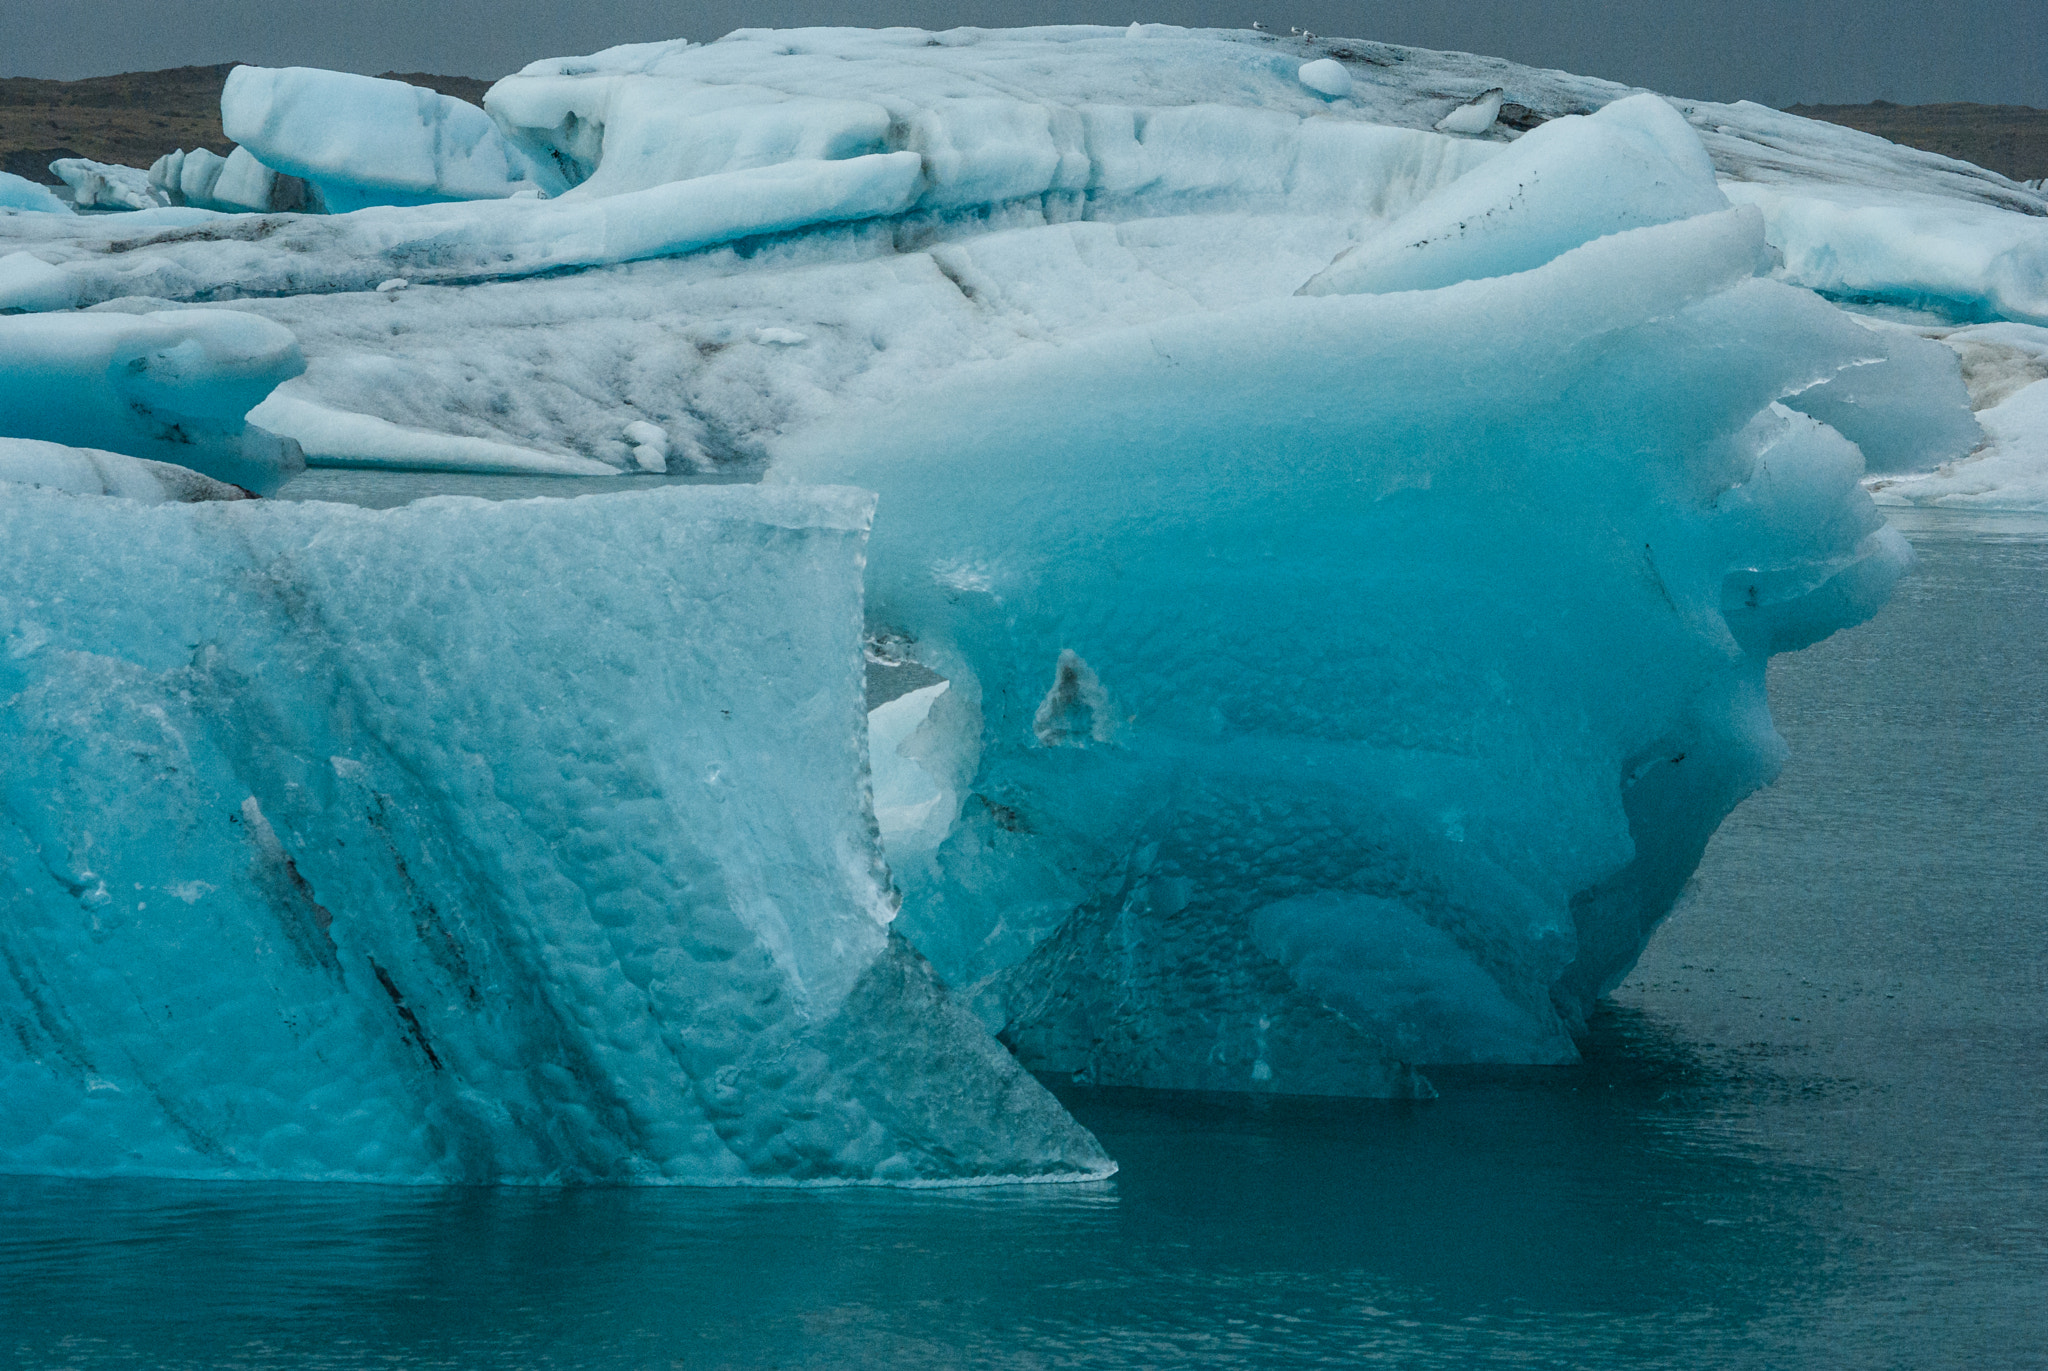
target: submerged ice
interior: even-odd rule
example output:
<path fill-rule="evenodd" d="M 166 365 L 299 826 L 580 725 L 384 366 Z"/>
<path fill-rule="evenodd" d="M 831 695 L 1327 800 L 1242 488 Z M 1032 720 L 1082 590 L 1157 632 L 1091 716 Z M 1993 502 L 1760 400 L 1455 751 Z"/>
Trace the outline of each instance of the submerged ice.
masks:
<path fill-rule="evenodd" d="M 2045 456 L 2044 202 L 1987 172 L 1748 105 L 1692 103 L 1461 54 L 1136 25 L 1133 29 L 752 32 L 534 63 L 473 107 L 387 80 L 244 68 L 229 89 L 233 158 L 186 152 L 152 172 L 157 210 L 0 215 L 0 391 L 73 398 L 0 412 L 0 511 L 15 547 L 0 725 L 21 747 L 7 799 L 16 1057 L 0 1059 L 6 1167 L 435 1179 L 865 1180 L 1093 1176 L 1107 1163 L 1020 1067 L 1116 1085 L 1422 1096 L 1431 1063 L 1569 1061 L 1588 1008 L 1630 968 L 1725 814 L 1782 760 L 1763 688 L 1766 661 L 1875 613 L 1910 557 L 1871 501 L 2010 502 Z M 394 513 L 155 504 L 135 457 L 181 462 L 255 491 L 274 488 L 302 452 L 312 464 L 564 475 L 686 473 L 763 485 L 499 506 L 435 500 Z M 171 1014 L 217 1016 L 233 1058 L 169 1028 Z M 150 978 L 190 965 L 196 998 L 153 1006 Z M 862 699 L 861 622 L 883 695 Z M 122 557 L 74 565 L 85 540 L 112 540 Z"/>

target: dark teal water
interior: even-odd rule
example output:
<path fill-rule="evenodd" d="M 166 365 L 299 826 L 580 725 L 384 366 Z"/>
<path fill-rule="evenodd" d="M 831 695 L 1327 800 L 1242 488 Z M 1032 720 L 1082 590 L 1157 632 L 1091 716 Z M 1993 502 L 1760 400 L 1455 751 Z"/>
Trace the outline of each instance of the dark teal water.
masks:
<path fill-rule="evenodd" d="M 975 1192 L 439 1191 L 0 1179 L 0 1365 L 180 1367 L 923 1367 L 1406 1366 L 2001 1368 L 2048 1366 L 2048 521 L 1922 515 L 1905 524 L 1923 562 L 1879 620 L 1774 667 L 1773 704 L 1795 756 L 1778 786 L 1745 803 L 1712 845 L 1695 890 L 1600 1020 L 1582 1067 L 1436 1073 L 1444 1098 L 1425 1104 L 1266 1102 L 1075 1091 L 1065 1097 L 1123 1164 L 1110 1184 Z"/>

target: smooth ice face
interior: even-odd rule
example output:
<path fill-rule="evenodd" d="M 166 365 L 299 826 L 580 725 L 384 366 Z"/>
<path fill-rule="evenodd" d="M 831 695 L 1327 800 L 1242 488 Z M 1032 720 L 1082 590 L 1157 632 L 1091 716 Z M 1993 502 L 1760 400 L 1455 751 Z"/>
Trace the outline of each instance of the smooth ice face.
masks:
<path fill-rule="evenodd" d="M 228 136 L 273 170 L 303 178 L 318 188 L 326 208 L 338 213 L 375 205 L 413 205 L 449 200 L 504 198 L 522 192 L 552 194 L 565 187 L 552 168 L 534 163 L 508 143 L 484 111 L 457 99 L 397 81 L 305 68 L 275 69 L 241 66 L 231 73 L 222 94 L 222 121 Z"/>
<path fill-rule="evenodd" d="M 12 173 L 0 172 L 0 211 L 15 211 L 66 214 L 74 212 L 71 207 L 44 186 Z"/>
<path fill-rule="evenodd" d="M 861 421 L 785 443 L 773 476 L 858 481 L 882 494 L 870 560 L 871 612 L 951 682 L 928 727 L 976 714 L 954 757 L 924 762 L 957 818 L 929 857 L 892 852 L 906 930 L 1033 1066 L 1127 1084 L 1373 1094 L 1422 1090 L 1402 1062 L 1571 1059 L 1573 1024 L 1629 967 L 1727 809 L 1774 773 L 1781 752 L 1762 694 L 1764 660 L 1874 612 L 1909 556 L 1857 486 L 1861 456 L 1836 433 L 1772 403 L 1871 357 L 1870 332 L 1806 293 L 1754 278 L 1767 262 L 1759 216 L 1741 208 L 1599 238 L 1533 271 L 1426 292 L 1290 299 L 1135 330 L 977 370 Z"/>
<path fill-rule="evenodd" d="M 0 318 L 0 434 L 104 449 L 181 465 L 265 495 L 305 465 L 297 444 L 246 422 L 248 411 L 284 380 L 304 371 L 304 359 L 289 330 L 239 312 L 188 310 L 141 315 L 61 313 Z"/>
<path fill-rule="evenodd" d="M 1698 138 L 1663 98 L 1644 94 L 1615 102 L 1589 117 L 1567 116 L 1544 124 L 1515 143 L 1509 151 L 1457 180 L 1382 228 L 1303 287 L 1304 294 L 1376 293 L 1429 289 L 1469 279 L 1504 275 L 1541 265 L 1571 248 L 1603 235 L 1713 212 L 1728 205 Z"/>
<path fill-rule="evenodd" d="M 438 498 L 393 511 L 264 502 L 153 506 L 0 484 L 0 756 L 0 1025 L 0 1171 L 471 1182 L 921 1182 L 1097 1177 L 1113 1169 L 1093 1142 L 946 993 L 923 960 L 894 936 L 864 785 L 860 567 L 872 497 L 856 490 L 725 488 L 508 503 Z"/>

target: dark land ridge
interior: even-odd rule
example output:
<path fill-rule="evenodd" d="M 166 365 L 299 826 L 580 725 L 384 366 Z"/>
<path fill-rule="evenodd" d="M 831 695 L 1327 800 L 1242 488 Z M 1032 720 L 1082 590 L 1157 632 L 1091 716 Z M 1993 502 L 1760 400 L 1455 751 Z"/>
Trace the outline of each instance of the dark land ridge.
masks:
<path fill-rule="evenodd" d="M 49 161 L 75 156 L 145 168 L 166 152 L 203 147 L 225 155 L 231 148 L 220 126 L 219 95 L 234 62 L 66 81 L 0 77 L 0 170 L 52 185 Z M 1796 105 L 1786 112 L 1860 129 L 1902 144 L 1965 160 L 2019 181 L 2048 177 L 2048 110 L 2020 106 L 1961 103 L 1900 105 L 1881 101 L 1859 105 Z M 479 104 L 490 81 L 422 73 L 382 73 L 386 76 Z"/>
<path fill-rule="evenodd" d="M 1968 161 L 2020 182 L 2048 177 L 2048 111 L 2024 106 L 1963 103 L 1900 105 L 1881 101 L 1860 105 L 1794 105 L 1786 112 L 1862 130 L 1897 143 Z"/>

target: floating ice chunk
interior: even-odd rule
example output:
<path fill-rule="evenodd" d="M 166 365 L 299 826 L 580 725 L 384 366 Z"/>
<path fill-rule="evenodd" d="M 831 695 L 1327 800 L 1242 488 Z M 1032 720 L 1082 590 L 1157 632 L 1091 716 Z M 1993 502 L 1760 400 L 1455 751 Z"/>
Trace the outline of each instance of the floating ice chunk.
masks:
<path fill-rule="evenodd" d="M 188 151 L 179 149 L 160 157 L 149 169 L 149 183 L 171 204 L 211 207 L 214 189 L 228 159 L 203 148 Z"/>
<path fill-rule="evenodd" d="M 405 278 L 395 277 L 380 282 L 375 288 L 378 293 L 386 295 L 394 295 L 407 289 L 411 283 Z"/>
<path fill-rule="evenodd" d="M 1353 84 L 1350 74 L 1340 62 L 1332 58 L 1322 58 L 1304 64 L 1299 68 L 1298 77 L 1304 86 L 1333 99 L 1345 97 L 1351 93 Z"/>
<path fill-rule="evenodd" d="M 0 211 L 16 211 L 66 214 L 76 212 L 47 187 L 12 173 L 0 172 Z"/>
<path fill-rule="evenodd" d="M 77 284 L 70 274 L 27 252 L 16 252 L 0 257 L 0 311 L 40 312 L 69 309 L 77 303 Z"/>
<path fill-rule="evenodd" d="M 1462 135 L 1478 135 L 1488 132 L 1496 122 L 1505 94 L 1503 88 L 1495 88 L 1487 91 L 1438 120 L 1434 126 L 1437 131 Z"/>
<path fill-rule="evenodd" d="M 617 475 L 618 468 L 590 457 L 540 450 L 489 439 L 412 428 L 368 415 L 330 408 L 285 389 L 273 394 L 250 411 L 250 421 L 293 441 L 310 465 L 565 475 Z"/>
<path fill-rule="evenodd" d="M 1764 213 L 1772 246 L 1782 255 L 1784 278 L 1812 289 L 1848 297 L 1918 305 L 1945 301 L 1966 317 L 1990 315 L 2020 322 L 2048 324 L 2048 219 L 2001 208 L 1912 193 L 1879 194 L 1855 186 L 1730 184 L 1726 191 L 1733 201 L 1756 204 Z"/>
<path fill-rule="evenodd" d="M 1283 299 L 1162 321 L 1005 359 L 777 443 L 772 476 L 856 481 L 881 493 L 869 567 L 873 619 L 898 627 L 976 716 L 956 818 L 930 859 L 892 865 L 906 901 L 898 924 L 955 984 L 983 986 L 978 1005 L 1033 1068 L 1138 1086 L 1403 1094 L 1423 1089 L 1403 1061 L 1571 1058 L 1570 1029 L 1640 953 L 1723 816 L 1781 761 L 1763 687 L 1767 656 L 1874 613 L 1911 555 L 1859 490 L 1860 454 L 1839 434 L 1771 403 L 1873 355 L 1871 332 L 1812 295 L 1765 279 L 1762 217 L 1744 207 L 1597 237 L 1531 270 L 1419 292 Z M 1277 900 L 1315 896 L 1359 926 L 1342 957 L 1276 959 L 1256 948 L 1255 912 Z M 1363 1030 L 1331 997 L 1408 966 L 1395 1018 Z M 1272 948 L 1309 948 L 1306 927 L 1266 930 Z M 1095 742 L 1105 712 L 1115 745 Z"/>
<path fill-rule="evenodd" d="M 1785 398 L 1785 404 L 1826 423 L 1859 445 L 1870 473 L 1920 472 L 1969 454 L 1984 438 L 1971 412 L 1971 397 L 1963 381 L 1961 363 L 1953 350 L 1900 327 L 1865 320 L 1872 335 L 1869 362 L 1842 370 L 1822 383 Z"/>
<path fill-rule="evenodd" d="M 10 912 L 0 923 L 0 1065 L 0 1171 L 429 1182 L 905 1183 L 1097 1178 L 1114 1169 L 1097 1145 L 947 994 L 923 960 L 887 929 L 892 908 L 864 794 L 861 548 L 873 498 L 860 491 L 723 488 L 499 503 L 441 497 L 388 512 L 286 502 L 153 507 L 14 489 L 0 504 L 0 865 Z"/>
<path fill-rule="evenodd" d="M 290 330 L 251 315 L 223 310 L 188 310 L 148 314 L 64 313 L 0 318 L 0 433 L 126 453 L 183 466 L 265 495 L 304 466 L 297 444 L 245 421 L 249 411 L 281 382 L 304 371 L 304 359 Z"/>
<path fill-rule="evenodd" d="M 630 448 L 634 462 L 640 469 L 651 472 L 665 472 L 667 468 L 669 441 L 668 433 L 657 425 L 644 421 L 636 421 L 625 426 L 623 435 Z"/>
<path fill-rule="evenodd" d="M 80 157 L 53 160 L 49 170 L 74 191 L 74 203 L 77 209 L 143 210 L 161 207 L 169 203 L 168 197 L 151 185 L 148 172 L 138 168 L 102 163 Z"/>
<path fill-rule="evenodd" d="M 241 66 L 232 71 L 222 93 L 222 120 L 226 134 L 267 166 L 313 183 L 330 212 L 343 212 L 373 205 L 407 205 L 453 200 L 504 198 L 530 185 L 552 193 L 567 187 L 554 169 L 534 162 L 505 139 L 483 109 L 430 90 L 391 80 L 306 68 L 275 69 Z"/>
<path fill-rule="evenodd" d="M 297 209 L 305 207 L 299 194 L 286 192 L 279 174 L 262 163 L 247 148 L 237 147 L 231 152 L 212 185 L 210 199 L 213 206 L 228 210 L 263 212 L 275 209 Z M 305 188 L 295 181 L 293 185 L 297 193 Z"/>
<path fill-rule="evenodd" d="M 1615 102 L 1590 117 L 1569 116 L 1544 123 L 1485 165 L 1445 187 L 1362 242 L 1303 288 L 1303 294 L 1368 293 L 1435 288 L 1461 280 L 1504 275 L 1533 268 L 1586 241 L 1618 231 L 1692 217 L 1728 207 L 1703 146 L 1682 117 L 1657 95 L 1642 95 Z"/>
<path fill-rule="evenodd" d="M 0 482 L 39 487 L 81 495 L 111 495 L 150 504 L 249 499 L 252 494 L 240 487 L 212 479 L 188 468 L 107 452 L 27 439 L 0 438 Z"/>
<path fill-rule="evenodd" d="M 1976 415 L 1987 440 L 1975 454 L 1942 466 L 1932 473 L 1871 482 L 1873 496 L 1879 504 L 1910 505 L 2001 511 L 2048 511 L 2048 381 L 2035 381 Z"/>

